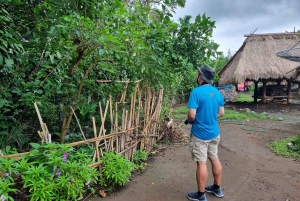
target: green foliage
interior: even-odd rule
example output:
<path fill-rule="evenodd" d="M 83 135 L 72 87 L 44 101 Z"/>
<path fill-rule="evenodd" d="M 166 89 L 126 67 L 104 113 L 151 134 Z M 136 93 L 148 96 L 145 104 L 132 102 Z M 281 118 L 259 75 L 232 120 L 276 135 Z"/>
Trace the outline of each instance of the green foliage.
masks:
<path fill-rule="evenodd" d="M 88 104 L 81 105 L 87 97 L 91 97 L 97 102 L 103 102 L 111 94 L 113 100 L 117 100 L 125 86 L 116 80 L 143 80 L 143 86 L 151 86 L 154 92 L 160 88 L 165 88 L 163 92 L 182 95 L 194 87 L 195 65 L 206 62 L 211 58 L 219 54 L 217 51 L 218 45 L 209 40 L 216 25 L 205 14 L 197 16 L 192 24 L 188 18 L 176 23 L 170 20 L 172 10 L 178 5 L 183 6 L 183 1 L 179 0 L 157 1 L 133 1 L 127 4 L 120 0 L 108 0 L 104 5 L 95 0 L 70 0 L 17 1 L 3 0 L 0 13 L 1 24 L 0 39 L 1 43 L 0 49 L 0 132 L 10 133 L 14 128 L 30 125 L 26 130 L 26 134 L 36 133 L 39 124 L 33 105 L 33 101 L 38 104 L 43 120 L 55 135 L 59 134 L 61 143 L 65 142 L 65 135 L 71 131 L 75 132 L 72 112 L 70 106 L 83 116 L 77 115 L 83 120 L 82 124 L 88 124 L 89 119 L 95 108 Z M 128 93 L 133 91 L 135 85 L 133 81 L 128 86 Z M 99 84 L 96 80 L 112 80 L 112 83 Z M 26 146 L 26 142 L 22 143 L 18 142 L 19 146 Z M 31 136 L 32 141 L 38 140 Z"/>
<path fill-rule="evenodd" d="M 134 155 L 133 161 L 135 165 L 135 169 L 140 170 L 144 170 L 145 168 L 145 166 L 147 166 L 146 160 L 148 159 L 148 153 L 144 150 L 137 150 Z"/>
<path fill-rule="evenodd" d="M 293 142 L 298 150 L 300 150 L 300 135 L 299 133 L 295 140 L 293 140 Z"/>
<path fill-rule="evenodd" d="M 225 107 L 225 115 L 219 119 L 222 120 L 246 120 L 263 119 L 270 119 L 268 115 L 265 113 L 257 114 L 259 113 L 251 112 L 239 112 L 232 110 L 226 109 Z"/>
<path fill-rule="evenodd" d="M 133 160 L 135 164 L 139 164 L 146 161 L 148 158 L 148 153 L 144 150 L 137 150 L 134 155 L 134 156 Z"/>
<path fill-rule="evenodd" d="M 238 92 L 236 97 L 237 98 L 232 101 L 235 102 L 251 102 L 255 101 L 253 99 L 253 96 L 252 98 L 250 93 L 248 93 Z"/>
<path fill-rule="evenodd" d="M 5 130 L 0 131 L 0 149 L 4 149 L 8 147 L 18 148 L 19 150 L 17 151 L 22 151 L 24 147 L 25 148 L 29 146 L 29 142 L 31 141 L 30 136 L 30 135 L 28 132 L 25 136 L 24 134 L 26 127 L 24 127 L 16 125 L 15 126 L 11 125 L 13 127 L 8 126 Z"/>
<path fill-rule="evenodd" d="M 104 153 L 104 155 L 102 158 L 102 176 L 100 182 L 100 184 L 104 186 L 108 186 L 112 188 L 114 188 L 125 185 L 129 180 L 131 174 L 135 167 L 134 163 L 130 162 L 129 160 L 125 159 L 123 155 L 114 153 L 115 152 L 110 152 L 108 153 Z"/>
<path fill-rule="evenodd" d="M 92 156 L 90 152 L 82 149 L 76 151 L 71 147 L 54 143 L 50 144 L 31 144 L 33 148 L 30 152 L 30 154 L 24 155 L 21 160 L 10 159 L 6 158 L 0 158 L 0 171 L 4 179 L 0 185 L 0 190 L 7 199 L 10 197 L 15 197 L 19 190 L 26 189 L 29 194 L 30 200 L 75 200 L 81 197 L 82 198 L 84 193 L 88 190 L 89 183 L 95 183 L 99 177 L 98 171 L 95 168 L 87 166 L 92 163 Z M 20 174 L 21 178 L 21 182 L 18 187 L 15 182 Z"/>
<path fill-rule="evenodd" d="M 182 105 L 182 106 L 175 107 L 172 112 L 171 115 L 174 120 L 178 120 L 183 121 L 187 118 L 188 109 L 186 105 Z"/>
<path fill-rule="evenodd" d="M 298 152 L 292 150 L 288 148 L 287 143 L 289 143 L 293 141 L 295 142 L 299 142 L 300 136 L 299 138 L 299 134 L 297 137 L 281 139 L 282 140 L 275 141 L 269 144 L 269 145 L 274 152 L 278 155 L 289 157 L 295 158 L 299 159 L 300 158 L 300 154 L 299 150 Z M 299 144 L 298 145 L 299 147 Z"/>

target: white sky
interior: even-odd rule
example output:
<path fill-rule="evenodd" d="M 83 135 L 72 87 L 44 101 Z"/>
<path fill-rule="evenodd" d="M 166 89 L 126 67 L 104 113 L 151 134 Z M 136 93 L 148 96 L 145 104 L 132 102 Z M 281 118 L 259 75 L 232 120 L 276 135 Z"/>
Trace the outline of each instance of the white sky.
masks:
<path fill-rule="evenodd" d="M 295 30 L 300 30 L 300 0 L 186 0 L 185 8 L 178 8 L 174 14 L 173 12 L 173 20 L 177 21 L 187 15 L 191 15 L 193 18 L 190 22 L 194 22 L 194 17 L 199 14 L 203 16 L 204 12 L 212 21 L 216 21 L 216 27 L 213 32 L 212 40 L 220 45 L 219 50 L 223 52 L 226 57 L 229 49 L 232 52 L 236 52 L 245 40 L 244 34 L 249 34 L 255 31 L 255 34 L 268 33 L 272 33 L 293 32 Z"/>

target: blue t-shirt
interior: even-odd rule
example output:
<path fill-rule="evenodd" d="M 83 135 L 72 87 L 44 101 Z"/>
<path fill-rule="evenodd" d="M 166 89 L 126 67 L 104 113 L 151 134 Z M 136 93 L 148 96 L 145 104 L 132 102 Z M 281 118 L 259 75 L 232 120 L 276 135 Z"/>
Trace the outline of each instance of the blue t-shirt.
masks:
<path fill-rule="evenodd" d="M 224 99 L 220 92 L 216 88 L 209 84 L 205 85 L 202 85 L 192 90 L 189 99 L 187 107 L 189 108 L 196 109 L 196 115 L 191 130 L 191 134 L 198 138 L 202 140 L 211 140 L 219 135 L 219 129 L 217 115 L 220 107 L 224 107 Z"/>

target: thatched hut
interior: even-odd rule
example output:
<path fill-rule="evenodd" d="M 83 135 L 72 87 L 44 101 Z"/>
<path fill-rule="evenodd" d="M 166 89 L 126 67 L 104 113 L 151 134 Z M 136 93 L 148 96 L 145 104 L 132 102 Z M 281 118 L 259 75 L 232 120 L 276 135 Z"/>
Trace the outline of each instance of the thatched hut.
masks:
<path fill-rule="evenodd" d="M 286 98 L 290 103 L 291 99 L 291 85 L 295 78 L 295 70 L 300 63 L 281 58 L 275 55 L 278 52 L 293 47 L 299 40 L 298 33 L 271 33 L 269 34 L 253 34 L 245 35 L 246 39 L 240 48 L 223 68 L 219 71 L 220 80 L 219 84 L 234 84 L 246 81 L 252 81 L 255 83 L 254 100 L 255 103 L 259 97 L 265 104 L 269 99 L 278 98 Z M 285 94 L 281 94 L 271 95 L 266 93 L 267 86 L 275 86 L 272 88 L 283 86 L 284 82 L 286 87 Z M 262 82 L 262 93 L 258 94 L 258 83 Z"/>

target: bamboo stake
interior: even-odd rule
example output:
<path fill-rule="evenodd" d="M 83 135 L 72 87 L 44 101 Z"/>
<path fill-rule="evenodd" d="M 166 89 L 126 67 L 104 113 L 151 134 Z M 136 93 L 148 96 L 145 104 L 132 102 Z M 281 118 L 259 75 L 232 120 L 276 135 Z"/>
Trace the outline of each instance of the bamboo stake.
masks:
<path fill-rule="evenodd" d="M 40 124 L 42 130 L 42 134 L 43 138 L 42 139 L 42 144 L 45 139 L 46 141 L 46 136 L 48 133 L 47 134 L 44 125 L 43 127 L 44 124 L 40 113 L 37 105 L 35 101 L 34 106 L 36 110 L 37 114 Z"/>
<path fill-rule="evenodd" d="M 142 96 L 142 92 L 140 89 L 139 94 L 138 105 L 138 109 L 136 117 L 136 121 L 134 122 L 136 122 L 135 126 L 138 126 L 139 124 L 140 113 L 141 107 L 141 103 L 142 105 L 141 100 Z M 136 133 L 138 133 L 138 130 L 136 130 Z"/>
<path fill-rule="evenodd" d="M 110 119 L 111 121 L 109 122 L 113 122 L 113 117 L 112 104 L 112 97 L 110 94 L 109 99 L 110 103 L 109 101 L 110 107 Z M 114 131 L 113 126 L 113 124 L 111 124 L 111 133 Z"/>
<path fill-rule="evenodd" d="M 119 128 L 118 130 L 118 104 L 116 101 L 115 106 L 116 115 L 115 120 L 115 132 L 118 132 Z M 120 152 L 119 151 L 119 141 L 117 136 L 116 138 L 116 153 Z M 113 150 L 113 142 L 111 142 L 111 146 Z"/>
<path fill-rule="evenodd" d="M 48 129 L 46 124 L 44 123 L 43 122 L 43 126 L 45 130 L 45 131 L 44 135 L 46 136 L 44 136 L 47 143 L 51 143 L 49 130 Z"/>
<path fill-rule="evenodd" d="M 80 130 L 85 140 L 86 140 L 85 134 L 84 133 L 82 129 L 76 114 L 71 106 L 70 107 L 74 115 Z"/>
<path fill-rule="evenodd" d="M 99 161 L 100 161 L 99 146 L 99 142 L 101 141 L 96 141 L 95 144 L 95 149 L 96 147 L 95 153 L 98 160 Z M 94 137 L 97 138 L 97 132 L 96 128 L 95 119 L 96 118 L 92 117 L 93 126 L 94 132 Z"/>
<path fill-rule="evenodd" d="M 125 152 L 133 147 L 138 144 L 139 140 L 136 142 L 136 143 L 124 150 L 119 153 L 120 154 L 124 153 Z"/>
<path fill-rule="evenodd" d="M 99 102 L 100 113 L 101 119 L 101 124 L 100 131 L 98 135 L 99 136 L 103 135 L 101 134 L 105 135 L 105 129 L 104 124 L 105 126 L 105 121 L 107 113 L 109 102 L 107 99 L 107 103 L 106 103 L 104 115 L 103 114 L 101 103 Z M 108 141 L 104 140 L 106 150 L 108 150 L 107 142 Z"/>
<path fill-rule="evenodd" d="M 88 165 L 90 167 L 97 167 L 101 165 L 102 163 L 102 161 L 101 161 Z"/>
<path fill-rule="evenodd" d="M 37 132 L 39 135 L 41 139 L 42 140 L 43 140 L 43 136 L 42 132 L 38 131 Z"/>
<path fill-rule="evenodd" d="M 126 129 L 124 129 L 125 127 L 125 108 L 123 104 L 122 117 L 121 129 L 124 131 Z M 124 143 L 123 136 L 125 135 L 121 134 L 123 135 L 120 135 L 119 140 L 120 144 L 119 145 L 119 151 L 122 151 L 124 148 Z"/>
<path fill-rule="evenodd" d="M 127 130 L 128 126 L 127 128 L 128 122 L 128 110 L 125 110 L 125 115 L 124 126 L 124 130 Z M 124 145 L 128 140 L 128 136 L 127 133 L 128 135 L 127 131 L 124 135 L 124 143 L 123 141 Z"/>
<path fill-rule="evenodd" d="M 78 146 L 78 145 L 90 143 L 103 140 L 106 139 L 112 138 L 117 136 L 126 132 L 129 132 L 127 131 L 121 131 L 119 132 L 110 134 L 103 136 L 102 136 L 95 138 L 85 140 L 71 143 L 70 143 L 66 145 L 73 146 Z M 22 153 L 14 154 L 3 156 L 3 158 L 17 158 L 23 155 L 29 154 L 31 152 L 26 152 Z M 136 129 L 135 126 L 134 128 L 130 128 L 129 131 L 132 130 Z"/>

